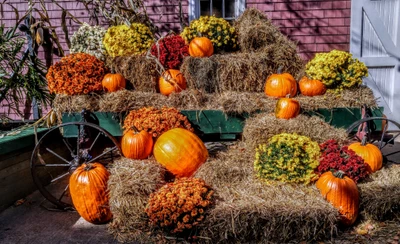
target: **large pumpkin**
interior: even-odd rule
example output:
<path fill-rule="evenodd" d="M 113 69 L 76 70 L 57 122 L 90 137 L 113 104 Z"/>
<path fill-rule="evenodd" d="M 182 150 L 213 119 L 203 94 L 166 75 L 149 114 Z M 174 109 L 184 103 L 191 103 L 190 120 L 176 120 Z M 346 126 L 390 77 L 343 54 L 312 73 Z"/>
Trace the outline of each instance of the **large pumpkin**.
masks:
<path fill-rule="evenodd" d="M 211 41 L 211 40 L 206 37 L 195 37 L 189 44 L 189 55 L 193 57 L 209 57 L 213 55 L 214 51 L 213 45 Z"/>
<path fill-rule="evenodd" d="M 322 174 L 316 183 L 316 187 L 319 189 L 322 196 L 336 208 L 338 209 L 341 216 L 341 221 L 343 224 L 348 226 L 353 224 L 356 220 L 358 215 L 359 207 L 359 192 L 356 184 L 353 180 L 348 177 L 344 175 L 344 172 L 340 171 L 333 173 L 329 171 Z"/>
<path fill-rule="evenodd" d="M 76 169 L 71 175 L 69 181 L 69 188 L 73 204 L 78 213 L 87 221 L 94 224 L 101 224 L 106 223 L 111 220 L 112 216 L 109 206 L 109 197 L 107 187 L 107 182 L 109 177 L 109 173 L 103 165 L 99 163 L 93 163 L 89 164 L 83 164 Z"/>
<path fill-rule="evenodd" d="M 382 168 L 383 161 L 383 157 L 381 152 L 378 147 L 372 144 L 368 143 L 366 143 L 366 139 L 364 137 L 362 141 L 363 142 L 355 142 L 348 146 L 349 149 L 353 150 L 356 154 L 362 158 L 363 158 L 365 163 L 368 164 L 368 170 L 372 173 Z"/>
<path fill-rule="evenodd" d="M 271 75 L 267 78 L 265 86 L 264 91 L 267 96 L 276 97 L 294 97 L 297 93 L 297 83 L 293 76 L 291 74 L 287 73 L 280 74 L 279 70 L 277 74 L 273 74 Z"/>
<path fill-rule="evenodd" d="M 200 138 L 193 133 L 185 129 L 179 128 L 174 128 L 164 133 L 156 140 L 153 151 L 153 155 L 157 161 L 176 176 L 179 177 L 189 177 L 208 159 L 208 151 Z"/>
<path fill-rule="evenodd" d="M 300 93 L 306 96 L 314 96 L 321 95 L 325 94 L 326 90 L 326 88 L 325 86 L 321 81 L 317 80 L 309 79 L 308 77 L 304 76 L 299 82 L 299 87 Z"/>
<path fill-rule="evenodd" d="M 299 114 L 300 110 L 300 105 L 298 101 L 294 99 L 290 98 L 280 98 L 277 102 L 276 104 L 275 113 L 276 118 L 289 119 L 294 118 Z"/>
<path fill-rule="evenodd" d="M 121 142 L 121 149 L 124 156 L 131 159 L 144 159 L 148 157 L 151 153 L 153 148 L 153 139 L 151 135 L 147 132 L 143 130 L 139 132 L 134 130 L 135 129 L 129 129 L 123 136 Z"/>
<path fill-rule="evenodd" d="M 183 75 L 179 70 L 171 69 L 170 69 L 164 72 L 163 73 L 159 79 L 159 84 L 158 82 L 160 93 L 167 96 L 174 92 L 178 93 L 186 89 L 187 85 L 186 80 Z"/>
<path fill-rule="evenodd" d="M 126 86 L 126 81 L 124 77 L 120 74 L 116 73 L 117 74 L 112 74 L 110 73 L 105 75 L 102 81 L 102 85 L 104 90 L 108 92 L 114 92 L 118 90 L 124 89 Z"/>

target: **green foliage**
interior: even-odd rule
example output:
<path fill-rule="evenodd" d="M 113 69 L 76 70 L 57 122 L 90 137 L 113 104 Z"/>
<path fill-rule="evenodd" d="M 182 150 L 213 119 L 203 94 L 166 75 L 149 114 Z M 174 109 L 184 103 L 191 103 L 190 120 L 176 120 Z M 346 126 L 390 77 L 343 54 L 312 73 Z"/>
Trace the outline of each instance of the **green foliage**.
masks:
<path fill-rule="evenodd" d="M 3 24 L 0 27 L 0 103 L 6 101 L 10 106 L 10 110 L 22 115 L 19 107 L 25 96 L 31 100 L 35 99 L 45 105 L 50 104 L 52 98 L 46 89 L 47 85 L 47 82 L 45 78 L 46 72 L 46 67 L 35 55 L 29 52 L 29 50 L 22 51 L 27 38 L 16 32 L 17 26 L 11 28 L 6 30 Z"/>
<path fill-rule="evenodd" d="M 314 170 L 319 164 L 320 149 L 318 143 L 313 141 L 308 137 L 295 134 L 282 133 L 274 136 L 268 140 L 268 145 L 262 143 L 256 150 L 256 158 L 254 163 L 254 167 L 258 177 L 264 180 L 268 183 L 272 181 L 278 181 L 292 183 L 298 183 L 309 184 L 316 176 Z"/>
<path fill-rule="evenodd" d="M 343 89 L 361 85 L 363 77 L 368 77 L 368 70 L 364 63 L 361 62 L 357 59 L 352 57 L 352 54 L 344 51 L 333 50 L 328 53 L 317 53 L 315 57 L 311 61 L 307 63 L 306 68 L 306 73 L 310 78 L 319 80 L 325 84 L 328 89 L 332 89 L 337 91 L 341 91 Z"/>

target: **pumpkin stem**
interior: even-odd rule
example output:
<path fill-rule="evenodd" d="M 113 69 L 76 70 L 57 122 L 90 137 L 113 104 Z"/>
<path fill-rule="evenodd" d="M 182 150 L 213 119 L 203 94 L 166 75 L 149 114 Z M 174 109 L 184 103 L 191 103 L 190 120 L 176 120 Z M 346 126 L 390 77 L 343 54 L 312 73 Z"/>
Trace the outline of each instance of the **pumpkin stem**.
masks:
<path fill-rule="evenodd" d="M 279 66 L 277 70 L 277 74 L 282 74 L 283 66 Z"/>
<path fill-rule="evenodd" d="M 91 163 L 85 163 L 85 167 L 84 170 L 87 171 L 91 170 L 93 167 Z"/>
<path fill-rule="evenodd" d="M 139 133 L 139 131 L 136 126 L 132 125 L 131 127 L 132 131 L 133 129 L 135 133 Z"/>
<path fill-rule="evenodd" d="M 344 171 L 339 170 L 335 172 L 334 171 L 333 175 L 338 178 L 343 179 L 344 176 L 346 175 Z"/>

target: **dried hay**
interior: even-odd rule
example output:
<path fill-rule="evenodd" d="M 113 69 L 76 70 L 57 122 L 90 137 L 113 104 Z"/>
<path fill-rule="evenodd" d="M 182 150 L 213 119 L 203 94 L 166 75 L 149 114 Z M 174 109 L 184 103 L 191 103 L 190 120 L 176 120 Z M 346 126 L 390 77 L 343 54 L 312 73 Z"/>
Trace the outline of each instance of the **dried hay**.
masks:
<path fill-rule="evenodd" d="M 282 57 L 278 57 L 274 54 L 269 52 L 247 53 L 233 53 L 221 55 L 214 55 L 208 58 L 203 58 L 187 57 L 184 59 L 180 70 L 186 78 L 189 88 L 200 90 L 209 93 L 221 93 L 229 91 L 246 92 L 263 92 L 266 79 L 272 74 L 277 72 L 278 68 L 282 67 L 284 72 L 290 73 L 297 77 L 303 76 L 303 65 L 302 61 L 293 60 L 295 53 L 287 53 L 289 49 L 286 47 L 283 51 Z"/>
<path fill-rule="evenodd" d="M 153 192 L 157 189 L 164 183 L 165 169 L 156 162 L 151 160 L 132 160 L 125 158 L 121 158 L 113 163 L 110 169 L 110 177 L 108 183 L 110 198 L 110 205 L 113 216 L 112 222 L 108 226 L 108 230 L 119 242 L 126 242 L 130 240 L 134 240 L 149 241 L 148 236 L 146 232 L 152 229 L 147 225 L 148 220 L 144 210 L 149 196 Z"/>
<path fill-rule="evenodd" d="M 372 180 L 368 182 L 358 184 L 361 197 L 361 212 L 365 217 L 376 220 L 395 219 L 395 218 L 400 219 L 400 165 L 391 164 L 385 167 L 371 175 Z"/>
<path fill-rule="evenodd" d="M 133 85 L 133 89 L 144 92 L 155 92 L 156 90 L 157 80 L 160 75 L 156 72 L 156 62 L 145 56 L 136 55 L 132 56 L 124 56 L 112 58 L 113 57 L 108 57 L 106 61 L 106 65 L 112 70 L 117 73 L 122 74 Z"/>
<path fill-rule="evenodd" d="M 174 107 L 180 110 L 221 110 L 227 113 L 246 113 L 250 114 L 259 111 L 270 113 L 275 110 L 276 99 L 270 98 L 263 93 L 229 91 L 218 94 L 211 94 L 192 89 L 188 89 L 180 93 L 172 94 L 167 97 L 158 93 L 127 90 L 122 90 L 111 93 L 73 96 L 61 95 L 56 95 L 53 106 L 55 110 L 61 113 L 65 112 L 70 113 L 75 112 L 79 112 L 84 108 L 91 111 L 110 112 L 124 112 L 148 106 L 152 106 L 158 108 L 165 106 Z M 376 107 L 376 101 L 370 88 L 362 86 L 363 87 L 345 90 L 339 95 L 328 93 L 323 96 L 308 97 L 299 95 L 295 98 L 299 101 L 303 110 L 315 110 L 319 108 L 325 108 L 329 109 L 337 107 L 361 107 L 364 103 L 370 107 Z"/>
<path fill-rule="evenodd" d="M 296 133 L 300 135 L 307 136 L 320 144 L 328 139 L 335 139 L 342 144 L 346 142 L 347 136 L 345 129 L 337 128 L 333 127 L 317 116 L 313 116 L 309 117 L 301 114 L 295 118 L 287 120 L 275 118 L 274 114 L 268 113 L 261 113 L 251 118 L 247 119 L 243 131 L 243 140 L 246 144 L 248 150 L 253 150 L 260 144 L 267 143 L 268 139 L 277 134 L 284 133 Z"/>
<path fill-rule="evenodd" d="M 240 148 L 232 148 L 227 153 L 222 153 L 215 158 L 211 158 L 200 168 L 195 177 L 202 178 L 215 189 L 217 196 L 216 206 L 209 213 L 205 221 L 195 230 L 200 242 L 215 243 L 224 243 L 258 241 L 272 241 L 307 240 L 330 237 L 336 230 L 336 225 L 338 218 L 338 213 L 332 206 L 322 199 L 315 187 L 293 186 L 282 184 L 268 187 L 254 178 L 252 165 L 253 155 Z M 166 241 L 165 236 L 159 230 L 148 227 L 148 220 L 144 211 L 149 195 L 164 183 L 165 170 L 150 160 L 142 161 L 122 159 L 112 165 L 109 182 L 110 204 L 114 217 L 108 228 L 109 232 L 120 242 L 126 242 L 137 241 L 141 243 L 153 243 L 157 241 Z"/>
<path fill-rule="evenodd" d="M 245 143 L 241 142 L 230 147 L 227 152 L 222 152 L 211 158 L 196 172 L 195 177 L 204 179 L 215 190 L 217 198 L 216 205 L 211 209 L 204 222 L 199 225 L 191 235 L 197 235 L 199 243 L 276 243 L 327 240 L 334 238 L 337 233 L 338 219 L 339 215 L 337 210 L 323 198 L 314 186 L 292 185 L 280 183 L 273 185 L 266 185 L 258 180 L 254 175 L 253 169 L 254 151 L 247 149 Z M 119 242 L 162 243 L 177 239 L 173 236 L 150 227 L 144 210 L 149 195 L 165 182 L 165 170 L 151 159 L 138 161 L 123 158 L 114 163 L 111 169 L 111 175 L 109 180 L 110 204 L 114 217 L 107 229 Z M 364 217 L 372 215 L 374 219 L 389 215 L 398 213 L 399 207 L 400 166 L 395 165 L 384 168 L 372 175 L 373 181 L 360 184 L 362 213 Z"/>
<path fill-rule="evenodd" d="M 208 93 L 212 93 L 220 90 L 218 86 L 219 82 L 219 78 L 217 74 L 218 63 L 216 62 L 215 55 L 210 58 L 206 58 L 186 57 L 183 60 L 180 70 L 184 76 L 187 82 L 188 87 L 193 88 L 198 90 L 202 90 Z"/>
<path fill-rule="evenodd" d="M 238 17 L 234 24 L 234 26 L 238 33 L 238 39 L 239 45 L 242 51 L 247 52 L 252 52 L 261 50 L 267 45 L 275 43 L 278 37 L 282 35 L 278 28 L 271 21 L 267 16 L 257 9 L 253 8 L 247 8 L 242 15 Z"/>
<path fill-rule="evenodd" d="M 209 161 L 201 167 L 195 176 L 203 179 L 214 188 L 218 196 L 217 204 L 211 211 L 198 231 L 198 235 L 210 238 L 212 243 L 225 243 L 270 242 L 278 243 L 290 241 L 298 241 L 325 238 L 331 236 L 335 232 L 338 215 L 337 211 L 323 199 L 315 187 L 283 184 L 271 185 L 266 185 L 254 177 L 253 166 L 254 154 L 242 148 L 232 148 L 226 153 L 222 153 L 215 159 Z"/>

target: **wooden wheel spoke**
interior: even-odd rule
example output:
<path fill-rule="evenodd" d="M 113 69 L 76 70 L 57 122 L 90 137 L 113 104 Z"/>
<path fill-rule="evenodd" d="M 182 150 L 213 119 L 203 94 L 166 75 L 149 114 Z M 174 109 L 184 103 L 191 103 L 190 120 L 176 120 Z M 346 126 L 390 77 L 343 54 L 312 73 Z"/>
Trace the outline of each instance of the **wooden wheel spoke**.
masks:
<path fill-rule="evenodd" d="M 52 150 L 46 147 L 46 150 L 55 156 L 68 164 L 69 164 L 69 161 L 68 161 L 56 153 Z"/>
<path fill-rule="evenodd" d="M 68 183 L 67 185 L 63 191 L 61 195 L 58 199 L 60 202 L 61 200 L 64 196 L 67 191 L 68 191 L 69 185 Z"/>
<path fill-rule="evenodd" d="M 72 149 L 69 144 L 65 139 L 64 137 L 63 139 L 62 139 L 64 143 L 70 152 L 73 157 L 75 155 Z"/>
<path fill-rule="evenodd" d="M 44 164 L 38 164 L 40 165 L 35 165 L 35 167 L 68 167 L 71 165 L 69 164 L 46 164 L 42 165 Z"/>
<path fill-rule="evenodd" d="M 101 132 L 99 132 L 93 142 L 89 149 L 90 152 L 97 141 L 101 134 Z"/>
<path fill-rule="evenodd" d="M 68 175 L 69 175 L 69 172 L 65 172 L 67 173 L 62 174 L 51 180 L 51 184 L 52 183 L 59 180 Z"/>
<path fill-rule="evenodd" d="M 107 154 L 108 153 L 113 151 L 114 150 L 118 149 L 117 146 L 115 146 L 111 148 L 97 156 L 93 158 L 89 161 L 86 163 L 91 163 L 102 157 L 102 156 Z"/>

